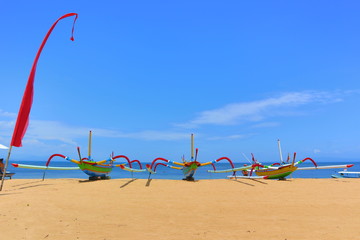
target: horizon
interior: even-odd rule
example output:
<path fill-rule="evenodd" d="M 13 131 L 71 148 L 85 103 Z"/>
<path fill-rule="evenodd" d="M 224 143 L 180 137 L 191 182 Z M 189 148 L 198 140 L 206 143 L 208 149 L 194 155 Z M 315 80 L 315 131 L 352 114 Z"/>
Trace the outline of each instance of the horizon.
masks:
<path fill-rule="evenodd" d="M 80 147 L 84 156 L 87 151 L 88 133 L 92 130 L 92 151 L 94 159 L 106 159 L 112 152 L 145 162 L 150 162 L 158 156 L 177 161 L 183 155 L 190 159 L 190 134 L 195 134 L 195 148 L 199 148 L 199 161 L 204 162 L 227 156 L 235 162 L 247 162 L 242 155 L 254 153 L 258 161 L 275 162 L 280 159 L 276 140 L 281 139 L 283 157 L 296 152 L 298 160 L 308 157 L 320 162 L 330 159 L 337 161 L 355 161 L 360 154 L 359 128 L 360 116 L 357 105 L 360 101 L 360 47 L 359 16 L 360 4 L 356 1 L 337 2 L 319 1 L 315 3 L 308 0 L 294 3 L 283 1 L 257 1 L 241 3 L 234 1 L 129 2 L 105 1 L 98 4 L 81 1 L 74 2 L 66 0 L 58 3 L 24 2 L 15 1 L 3 3 L 0 15 L 4 36 L 1 40 L 0 71 L 3 100 L 0 106 L 0 144 L 9 146 L 24 90 L 35 55 L 47 31 L 58 18 L 67 13 L 74 12 L 79 14 L 75 27 L 74 42 L 69 41 L 73 19 L 64 19 L 58 23 L 47 42 L 40 57 L 35 78 L 34 97 L 28 129 L 23 139 L 23 147 L 13 148 L 10 163 L 22 159 L 46 161 L 50 155 L 57 153 L 77 158 L 76 146 Z M 6 158 L 7 150 L 0 150 L 0 158 Z"/>

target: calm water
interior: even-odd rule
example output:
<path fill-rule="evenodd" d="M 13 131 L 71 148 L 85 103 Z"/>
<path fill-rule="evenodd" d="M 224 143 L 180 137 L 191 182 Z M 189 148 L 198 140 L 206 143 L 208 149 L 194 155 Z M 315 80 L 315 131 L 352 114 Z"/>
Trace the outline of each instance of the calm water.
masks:
<path fill-rule="evenodd" d="M 298 170 L 292 174 L 292 178 L 331 178 L 331 175 L 343 169 L 324 169 L 322 170 Z M 9 164 L 8 171 L 16 173 L 13 177 L 15 179 L 41 179 L 45 170 L 26 169 L 20 168 L 15 168 Z M 86 179 L 89 177 L 80 170 L 48 170 L 46 173 L 46 178 L 75 178 Z M 157 179 L 183 179 L 182 171 L 161 166 L 158 166 L 156 174 L 152 174 L 150 178 Z M 195 175 L 195 179 L 223 179 L 232 173 L 209 173 L 206 171 L 212 169 L 211 165 L 209 166 L 205 166 L 198 169 Z M 137 173 L 132 173 L 122 170 L 118 167 L 113 169 L 110 175 L 112 179 L 125 178 L 131 178 L 131 177 L 143 179 L 147 179 L 149 175 L 149 172 Z M 332 165 L 355 164 L 353 167 L 348 169 L 350 171 L 360 171 L 360 162 L 318 162 L 318 166 Z M 61 162 L 54 162 L 51 162 L 50 166 L 57 166 L 76 167 L 76 164 L 67 161 Z M 16 162 L 16 163 L 45 166 L 45 161 L 26 161 L 20 162 Z M 229 169 L 229 163 L 219 163 L 215 165 L 217 169 Z M 306 162 L 297 166 L 302 167 L 312 166 L 311 163 Z M 236 168 L 243 165 L 243 163 L 234 163 Z M 142 166 L 146 166 L 144 162 Z M 239 171 L 238 174 L 242 174 Z"/>

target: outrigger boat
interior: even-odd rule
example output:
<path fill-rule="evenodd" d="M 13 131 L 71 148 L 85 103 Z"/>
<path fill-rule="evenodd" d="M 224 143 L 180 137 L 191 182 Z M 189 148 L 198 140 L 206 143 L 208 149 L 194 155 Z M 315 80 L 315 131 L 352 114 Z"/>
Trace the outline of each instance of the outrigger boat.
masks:
<path fill-rule="evenodd" d="M 79 169 L 89 176 L 89 180 L 110 179 L 109 175 L 114 167 L 118 167 L 124 170 L 131 172 L 143 172 L 147 169 L 142 169 L 142 165 L 139 160 L 131 160 L 127 157 L 123 155 L 112 156 L 108 159 L 100 161 L 94 161 L 91 156 L 91 147 L 92 133 L 90 130 L 89 137 L 89 143 L 88 158 L 81 158 L 80 148 L 78 146 L 77 148 L 79 156 L 79 160 L 72 159 L 61 154 L 55 154 L 51 155 L 47 161 L 45 166 L 41 166 L 20 164 L 11 164 L 15 167 L 36 169 L 49 170 L 77 170 Z M 55 157 L 61 157 L 68 161 L 69 161 L 78 165 L 78 167 L 50 167 L 49 165 L 51 161 Z M 114 161 L 119 158 L 123 158 L 127 160 L 127 163 L 118 164 L 114 165 Z M 137 163 L 141 169 L 136 169 L 132 168 L 132 163 Z M 45 171 L 44 174 L 45 177 Z"/>
<path fill-rule="evenodd" d="M 285 178 L 294 172 L 298 170 L 315 170 L 320 169 L 343 168 L 349 168 L 353 166 L 353 164 L 340 165 L 318 166 L 316 162 L 312 159 L 308 157 L 302 160 L 295 162 L 296 154 L 295 152 L 294 155 L 293 160 L 291 164 L 287 163 L 283 162 L 280 144 L 280 140 L 278 140 L 279 151 L 281 163 L 275 163 L 268 166 L 261 164 L 255 159 L 252 153 L 252 158 L 253 164 L 246 166 L 237 168 L 233 168 L 224 170 L 208 170 L 208 172 L 214 173 L 218 173 L 233 172 L 233 175 L 227 177 L 230 178 L 253 178 L 274 179 L 285 180 Z M 315 167 L 301 167 L 296 166 L 306 161 L 311 161 Z M 245 174 L 241 176 L 236 175 L 236 172 L 241 171 L 247 173 L 250 169 L 250 174 Z M 287 161 L 288 163 L 290 159 L 289 155 Z M 256 176 L 252 176 L 254 172 Z"/>
<path fill-rule="evenodd" d="M 204 163 L 201 163 L 197 161 L 198 152 L 198 148 L 196 148 L 195 154 L 195 158 L 194 155 L 194 134 L 191 134 L 191 159 L 190 161 L 186 161 L 184 155 L 182 158 L 182 162 L 178 162 L 169 160 L 161 157 L 154 159 L 151 164 L 146 164 L 146 169 L 148 170 L 149 174 L 149 180 L 151 175 L 156 173 L 156 168 L 160 165 L 174 169 L 180 170 L 182 171 L 184 176 L 183 180 L 192 181 L 194 181 L 194 176 L 198 168 L 203 166 L 212 165 L 214 169 L 216 169 L 214 164 L 222 160 L 227 160 L 234 169 L 234 165 L 233 163 L 229 158 L 225 157 L 220 158 L 213 161 L 208 162 Z M 168 163 L 167 164 L 163 163 L 164 162 Z M 172 166 L 174 165 L 172 164 L 176 165 L 178 166 Z M 163 161 L 163 162 L 159 162 L 159 161 Z"/>
<path fill-rule="evenodd" d="M 273 164 L 269 166 L 257 163 L 249 166 L 224 170 L 208 170 L 208 172 L 215 173 L 233 172 L 236 173 L 237 171 L 250 170 L 250 174 L 241 176 L 234 174 L 227 177 L 232 179 L 237 178 L 253 178 L 274 179 L 285 180 L 287 176 L 298 170 L 317 170 L 321 169 L 342 168 L 349 168 L 353 166 L 353 164 L 340 165 L 318 166 L 314 160 L 310 158 L 306 158 L 297 162 L 293 162 L 292 164 L 284 164 L 277 166 Z M 314 165 L 314 167 L 298 167 L 297 165 L 302 163 L 307 160 L 311 161 Z M 256 176 L 252 176 L 254 172 Z M 297 154 L 295 152 L 294 156 Z"/>
<path fill-rule="evenodd" d="M 253 158 L 254 164 L 247 166 L 237 168 L 233 168 L 224 170 L 208 170 L 208 172 L 213 173 L 220 173 L 233 172 L 233 175 L 227 177 L 229 178 L 252 178 L 275 179 L 279 179 L 283 180 L 284 179 L 295 171 L 299 169 L 297 165 L 304 162 L 308 160 L 312 162 L 316 166 L 317 166 L 316 162 L 310 158 L 306 158 L 297 162 L 295 160 L 296 153 L 295 152 L 293 162 L 290 164 L 282 164 L 277 163 L 270 165 L 263 165 L 258 162 Z M 237 171 L 247 172 L 242 176 L 235 175 Z M 254 172 L 257 176 L 252 176 Z M 249 169 L 250 173 L 248 174 Z"/>

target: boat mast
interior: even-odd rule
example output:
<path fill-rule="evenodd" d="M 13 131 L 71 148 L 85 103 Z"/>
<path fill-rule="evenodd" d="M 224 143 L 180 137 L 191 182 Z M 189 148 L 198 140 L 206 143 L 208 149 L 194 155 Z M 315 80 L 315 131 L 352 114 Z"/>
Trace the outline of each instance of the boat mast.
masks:
<path fill-rule="evenodd" d="M 194 157 L 194 134 L 191 134 L 191 161 L 193 161 Z"/>
<path fill-rule="evenodd" d="M 90 131 L 89 134 L 88 150 L 88 159 L 90 162 L 91 158 L 91 153 L 92 139 L 92 131 Z"/>
<path fill-rule="evenodd" d="M 278 139 L 278 146 L 280 158 L 281 163 L 283 164 L 284 162 L 283 161 L 282 152 L 281 148 L 280 139 Z"/>

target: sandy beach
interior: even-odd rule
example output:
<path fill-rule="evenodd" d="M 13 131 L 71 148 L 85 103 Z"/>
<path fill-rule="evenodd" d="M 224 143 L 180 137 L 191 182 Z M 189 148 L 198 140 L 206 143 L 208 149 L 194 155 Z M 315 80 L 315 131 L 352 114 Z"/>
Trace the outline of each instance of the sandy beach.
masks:
<path fill-rule="evenodd" d="M 3 190 L 0 194 L 0 214 L 1 228 L 0 239 L 34 239 L 86 239 L 103 240 L 126 239 L 162 239 L 166 240 L 201 239 L 274 239 L 278 240 L 309 239 L 352 239 L 360 239 L 360 179 L 292 179 L 284 181 L 262 180 L 202 180 L 194 182 L 175 180 L 118 179 L 98 181 L 88 181 L 84 179 L 50 179 L 43 181 L 36 179 L 14 179 L 5 181 Z"/>

